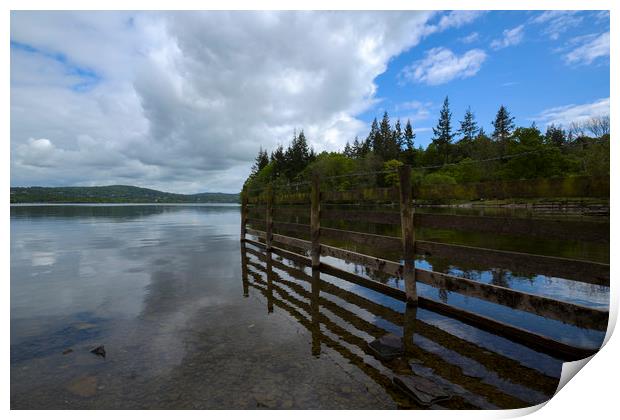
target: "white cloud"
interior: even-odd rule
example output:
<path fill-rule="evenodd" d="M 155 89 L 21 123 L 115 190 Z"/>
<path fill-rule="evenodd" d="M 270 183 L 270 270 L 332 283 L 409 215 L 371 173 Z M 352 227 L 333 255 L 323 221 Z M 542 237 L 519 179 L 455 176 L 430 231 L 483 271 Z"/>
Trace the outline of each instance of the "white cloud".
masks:
<path fill-rule="evenodd" d="M 532 23 L 544 25 L 542 33 L 549 36 L 552 40 L 557 40 L 562 33 L 579 25 L 583 21 L 583 17 L 579 15 L 579 11 L 571 11 L 552 10 L 548 11 L 544 11 L 532 19 Z"/>
<path fill-rule="evenodd" d="M 467 10 L 455 10 L 457 11 L 452 11 L 447 14 L 442 16 L 439 21 L 438 26 L 439 30 L 445 30 L 451 28 L 458 28 L 465 25 L 470 23 L 477 19 L 481 16 L 486 13 L 485 11 Z"/>
<path fill-rule="evenodd" d="M 137 12 L 11 12 L 11 185 L 74 185 L 115 183 L 134 184 L 178 192 L 238 191 L 260 146 L 268 149 L 289 141 L 294 129 L 304 129 L 315 148 L 341 149 L 343 144 L 365 129 L 364 123 L 355 117 L 376 101 L 374 79 L 386 70 L 389 59 L 418 44 L 424 35 L 471 21 L 471 14 L 453 14 L 437 27 L 429 29 L 428 20 L 435 14 L 422 12 Z"/>
<path fill-rule="evenodd" d="M 426 120 L 430 117 L 432 104 L 431 102 L 423 102 L 414 100 L 397 104 L 394 108 L 394 110 L 398 115 L 395 117 L 398 118 L 402 121 L 410 120 L 412 123 L 418 121 L 422 121 Z"/>
<path fill-rule="evenodd" d="M 487 56 L 485 52 L 479 49 L 472 49 L 460 56 L 454 54 L 451 50 L 442 47 L 438 47 L 427 51 L 424 58 L 404 68 L 400 73 L 400 77 L 405 80 L 433 85 L 443 84 L 455 79 L 462 79 L 470 77 L 476 74 L 485 60 Z"/>
<path fill-rule="evenodd" d="M 493 40 L 491 43 L 491 48 L 495 49 L 499 49 L 517 45 L 523 40 L 524 32 L 524 25 L 520 25 L 514 28 L 504 30 L 502 34 L 502 38 Z"/>
<path fill-rule="evenodd" d="M 608 57 L 610 53 L 610 33 L 606 32 L 599 35 L 592 34 L 592 35 L 573 38 L 570 43 L 578 45 L 573 49 L 564 55 L 565 62 L 569 64 L 590 64 L 600 57 Z"/>
<path fill-rule="evenodd" d="M 537 116 L 530 119 L 540 123 L 544 126 L 553 124 L 567 127 L 572 122 L 582 122 L 594 117 L 609 115 L 610 109 L 610 98 L 602 98 L 598 100 L 590 103 L 577 105 L 573 104 L 551 108 L 544 110 Z"/>
<path fill-rule="evenodd" d="M 459 39 L 459 41 L 463 43 L 468 44 L 478 41 L 480 37 L 478 32 L 473 32 L 468 35 Z"/>

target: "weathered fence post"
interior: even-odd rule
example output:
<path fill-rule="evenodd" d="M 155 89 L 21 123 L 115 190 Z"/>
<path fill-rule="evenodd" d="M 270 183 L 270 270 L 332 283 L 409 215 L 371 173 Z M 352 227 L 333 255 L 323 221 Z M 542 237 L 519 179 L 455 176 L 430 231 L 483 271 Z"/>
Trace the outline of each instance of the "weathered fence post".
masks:
<path fill-rule="evenodd" d="M 405 283 L 405 290 L 408 303 L 417 304 L 417 295 L 415 273 L 415 250 L 414 246 L 415 242 L 414 221 L 414 212 L 412 200 L 411 177 L 411 167 L 408 165 L 404 165 L 398 168 L 400 193 L 400 206 L 402 234 L 403 256 L 404 263 L 403 276 Z"/>
<path fill-rule="evenodd" d="M 270 251 L 272 247 L 272 240 L 273 218 L 273 203 L 274 197 L 273 188 L 271 184 L 269 184 L 267 190 L 266 195 L 267 193 L 266 200 L 266 236 L 265 240 L 266 246 L 266 250 Z"/>
<path fill-rule="evenodd" d="M 312 177 L 311 202 L 311 241 L 312 243 L 311 248 L 312 268 L 318 268 L 320 265 L 320 180 L 318 172 L 314 172 Z"/>
<path fill-rule="evenodd" d="M 245 185 L 241 193 L 241 226 L 240 239 L 242 242 L 245 241 L 246 233 L 247 232 L 246 228 L 247 222 L 247 206 L 248 202 L 247 191 Z"/>

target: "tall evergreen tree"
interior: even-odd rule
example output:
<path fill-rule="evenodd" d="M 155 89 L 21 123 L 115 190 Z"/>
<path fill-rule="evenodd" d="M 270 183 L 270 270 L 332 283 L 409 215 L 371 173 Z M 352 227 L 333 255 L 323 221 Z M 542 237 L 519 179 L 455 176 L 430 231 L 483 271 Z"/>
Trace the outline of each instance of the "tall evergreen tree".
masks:
<path fill-rule="evenodd" d="M 266 150 L 263 150 L 261 145 L 259 152 L 256 158 L 255 157 L 255 162 L 252 168 L 252 174 L 256 174 L 269 164 L 269 157 Z"/>
<path fill-rule="evenodd" d="M 379 135 L 379 125 L 376 118 L 374 118 L 371 127 L 370 131 L 366 139 L 365 143 L 365 147 L 372 151 L 377 152 L 376 146 L 379 141 L 378 139 Z"/>
<path fill-rule="evenodd" d="M 402 130 L 401 125 L 400 119 L 397 119 L 393 133 L 393 141 L 399 152 L 403 149 L 404 143 L 404 134 Z"/>
<path fill-rule="evenodd" d="M 510 136 L 515 127 L 514 121 L 514 117 L 512 117 L 506 107 L 505 108 L 502 104 L 499 109 L 493 122 L 494 130 L 492 137 L 495 141 L 505 142 Z"/>
<path fill-rule="evenodd" d="M 475 120 L 474 115 L 469 106 L 465 112 L 464 119 L 460 123 L 460 129 L 458 130 L 458 134 L 463 135 L 462 140 L 468 141 L 468 142 L 473 140 L 478 132 L 478 126 Z"/>
<path fill-rule="evenodd" d="M 363 145 L 359 140 L 357 135 L 354 140 L 352 148 L 353 156 L 354 157 L 356 158 L 361 157 L 364 155 L 363 150 Z"/>
<path fill-rule="evenodd" d="M 347 141 L 343 150 L 344 157 L 345 156 L 350 158 L 354 157 L 354 154 L 353 149 L 349 142 L 350 141 Z"/>
<path fill-rule="evenodd" d="M 446 95 L 437 125 L 433 130 L 434 136 L 432 141 L 436 146 L 440 154 L 444 159 L 444 163 L 447 163 L 448 159 L 449 147 L 451 143 L 453 136 L 451 125 L 451 113 L 449 109 L 449 100 Z"/>
<path fill-rule="evenodd" d="M 279 145 L 271 154 L 271 162 L 273 165 L 273 176 L 277 178 L 285 173 L 286 165 L 286 158 L 284 150 L 282 145 Z"/>
<path fill-rule="evenodd" d="M 407 150 L 412 150 L 414 147 L 414 140 L 416 135 L 413 131 L 412 125 L 411 124 L 409 120 L 408 119 L 405 128 L 404 136 L 405 144 Z"/>

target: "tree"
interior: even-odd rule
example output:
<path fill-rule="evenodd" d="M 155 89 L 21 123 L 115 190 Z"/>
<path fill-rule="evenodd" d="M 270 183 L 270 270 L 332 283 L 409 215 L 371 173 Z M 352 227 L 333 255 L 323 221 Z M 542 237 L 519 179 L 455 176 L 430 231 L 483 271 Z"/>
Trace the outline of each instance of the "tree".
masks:
<path fill-rule="evenodd" d="M 557 127 L 552 123 L 549 127 L 548 125 L 545 135 L 545 143 L 559 147 L 563 146 L 567 140 L 565 131 L 561 127 Z"/>
<path fill-rule="evenodd" d="M 291 180 L 309 164 L 314 158 L 314 152 L 309 147 L 303 130 L 302 129 L 298 135 L 294 135 L 293 139 L 289 147 L 285 153 L 285 162 L 286 160 L 285 171 L 287 177 Z"/>
<path fill-rule="evenodd" d="M 256 158 L 255 157 L 255 162 L 252 168 L 252 174 L 254 175 L 261 171 L 261 170 L 269 164 L 269 157 L 266 150 L 263 150 L 261 145 L 259 152 Z"/>
<path fill-rule="evenodd" d="M 379 133 L 379 126 L 376 118 L 374 118 L 371 127 L 370 131 L 366 139 L 365 143 L 365 147 L 368 148 L 368 151 L 372 150 L 376 152 L 376 151 L 375 147 L 379 140 L 378 141 Z"/>
<path fill-rule="evenodd" d="M 402 150 L 404 143 L 404 135 L 402 130 L 401 125 L 400 119 L 397 119 L 393 133 L 393 142 L 399 152 Z"/>
<path fill-rule="evenodd" d="M 462 140 L 468 141 L 472 141 L 476 135 L 478 131 L 478 126 L 474 118 L 474 115 L 469 106 L 465 112 L 464 119 L 460 123 L 460 128 L 457 133 L 463 136 Z"/>
<path fill-rule="evenodd" d="M 416 136 L 414 132 L 413 131 L 412 126 L 409 120 L 407 120 L 407 121 L 404 134 L 405 145 L 407 150 L 412 150 L 414 147 L 414 140 Z"/>
<path fill-rule="evenodd" d="M 610 134 L 610 119 L 609 114 L 605 116 L 597 117 L 590 118 L 585 124 L 585 128 L 589 131 L 596 137 L 601 137 L 607 134 Z"/>
<path fill-rule="evenodd" d="M 269 162 L 273 164 L 273 170 L 272 172 L 273 176 L 277 178 L 281 175 L 283 175 L 286 167 L 286 157 L 282 145 L 280 145 L 271 153 L 271 162 Z"/>
<path fill-rule="evenodd" d="M 434 136 L 431 141 L 436 145 L 439 152 L 444 158 L 444 163 L 447 163 L 449 147 L 453 137 L 451 130 L 451 113 L 449 109 L 449 101 L 446 95 L 437 125 L 433 130 Z"/>
<path fill-rule="evenodd" d="M 353 148 L 350 144 L 349 141 L 347 141 L 343 150 L 343 155 L 350 158 L 354 157 L 355 155 Z"/>
<path fill-rule="evenodd" d="M 514 117 L 511 117 L 509 112 L 505 106 L 501 105 L 496 115 L 495 121 L 493 122 L 494 130 L 492 137 L 495 141 L 505 142 L 510 136 L 515 127 L 514 122 Z"/>

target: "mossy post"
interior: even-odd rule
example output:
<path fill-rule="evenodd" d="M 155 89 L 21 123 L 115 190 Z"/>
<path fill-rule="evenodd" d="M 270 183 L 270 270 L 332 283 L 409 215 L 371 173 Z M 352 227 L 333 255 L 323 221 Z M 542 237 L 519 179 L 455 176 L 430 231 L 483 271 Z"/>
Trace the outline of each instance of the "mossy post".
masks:
<path fill-rule="evenodd" d="M 241 226 L 240 239 L 242 242 L 245 241 L 246 234 L 247 230 L 246 231 L 247 220 L 248 208 L 247 210 L 248 201 L 247 190 L 245 185 L 241 193 Z"/>
<path fill-rule="evenodd" d="M 320 178 L 318 172 L 314 172 L 312 177 L 311 196 L 311 241 L 312 243 L 311 248 L 312 268 L 319 268 L 320 264 Z"/>
<path fill-rule="evenodd" d="M 272 247 L 272 241 L 273 219 L 273 206 L 274 196 L 272 184 L 269 184 L 267 188 L 266 195 L 266 236 L 265 240 L 266 246 L 266 250 L 270 251 Z"/>
<path fill-rule="evenodd" d="M 408 165 L 404 165 L 398 168 L 399 179 L 400 207 L 402 234 L 403 260 L 404 260 L 403 276 L 405 283 L 406 298 L 408 303 L 416 305 L 418 300 L 416 286 L 414 257 L 415 259 L 415 249 L 414 212 L 412 199 L 411 176 L 411 167 Z"/>

